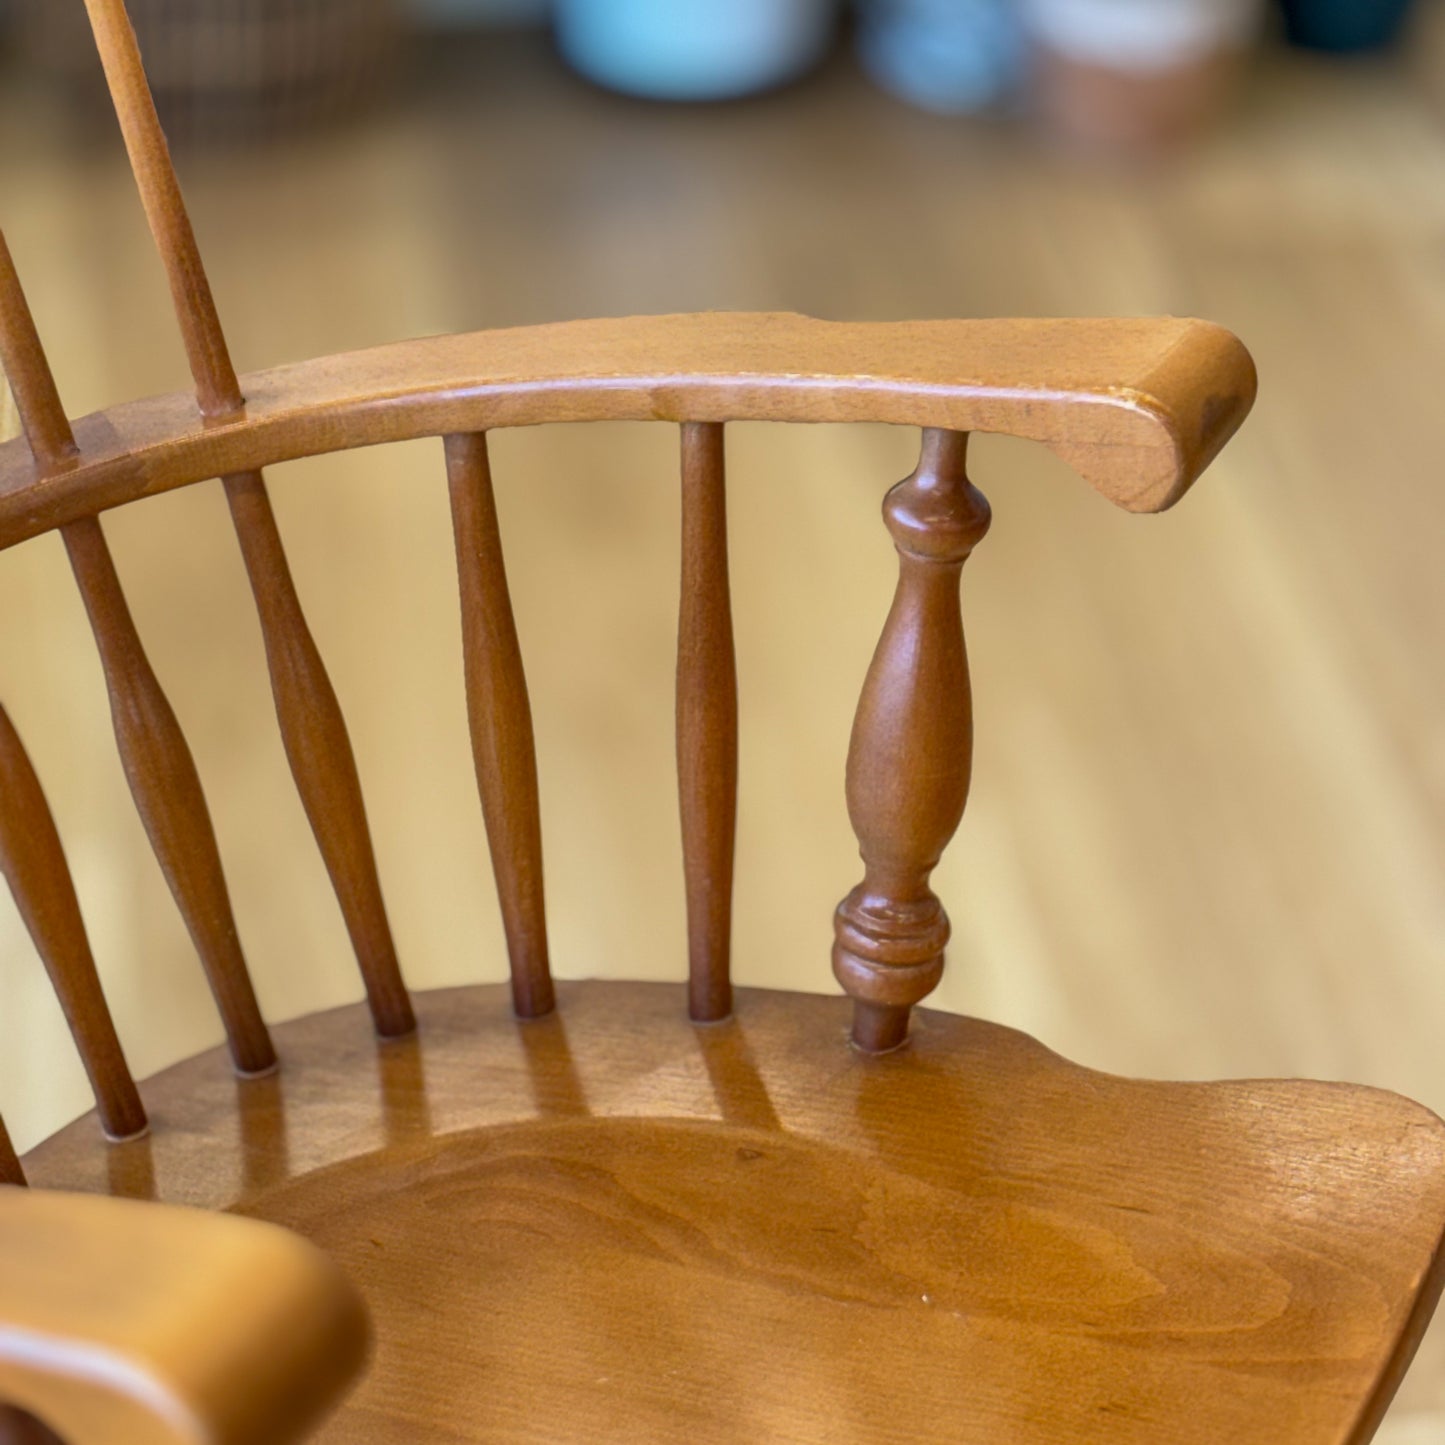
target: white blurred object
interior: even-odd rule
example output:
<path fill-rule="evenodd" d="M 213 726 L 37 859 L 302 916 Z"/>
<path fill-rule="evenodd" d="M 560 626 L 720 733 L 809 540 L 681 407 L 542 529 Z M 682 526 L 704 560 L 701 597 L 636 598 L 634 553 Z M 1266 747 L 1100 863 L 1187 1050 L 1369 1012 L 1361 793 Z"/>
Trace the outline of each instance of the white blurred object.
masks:
<path fill-rule="evenodd" d="M 940 113 L 963 113 L 991 106 L 1015 87 L 1021 70 L 1022 45 L 1016 0 L 866 0 L 860 16 L 859 51 L 864 66 L 879 85 L 909 102 Z"/>
<path fill-rule="evenodd" d="M 539 25 L 545 23 L 551 11 L 551 0 L 411 0 L 411 7 L 423 24 L 449 26 L 500 26 Z"/>
<path fill-rule="evenodd" d="M 557 40 L 564 56 L 580 73 L 609 88 L 653 99 L 684 100 L 722 100 L 777 85 L 802 73 L 822 58 L 831 39 L 837 15 L 837 0 L 556 0 Z"/>
<path fill-rule="evenodd" d="M 1055 53 L 1081 63 L 1125 71 L 1158 71 L 1194 63 L 1229 49 L 1242 49 L 1254 38 L 1263 14 L 1262 0 L 1022 0 L 1023 20 L 1037 41 Z"/>

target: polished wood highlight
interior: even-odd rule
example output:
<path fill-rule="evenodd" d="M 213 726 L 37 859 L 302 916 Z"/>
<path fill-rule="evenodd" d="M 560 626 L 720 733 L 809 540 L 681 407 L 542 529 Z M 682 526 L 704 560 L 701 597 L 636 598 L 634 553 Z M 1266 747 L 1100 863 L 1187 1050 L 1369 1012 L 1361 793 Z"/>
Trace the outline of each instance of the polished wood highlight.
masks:
<path fill-rule="evenodd" d="M 261 1222 L 155 1204 L 36 1190 L 0 1190 L 0 1392 L 76 1445 L 285 1445 L 306 1439 L 317 1420 L 343 1395 L 367 1358 L 370 1328 L 358 1293 L 329 1258 L 288 1231 Z"/>
<path fill-rule="evenodd" d="M 485 434 L 471 433 L 446 437 L 444 444 L 458 571 L 468 717 L 476 775 L 507 942 L 515 1009 L 520 1017 L 535 1018 L 555 1007 L 547 944 L 540 815 L 534 734 L 522 656 L 511 606 Z"/>
<path fill-rule="evenodd" d="M 555 421 L 605 420 L 879 422 L 1015 435 L 1046 443 L 1106 497 L 1130 511 L 1155 511 L 1175 503 L 1239 426 L 1253 402 L 1257 380 L 1249 354 L 1232 334 L 1206 322 L 1168 318 L 1134 319 L 838 323 L 785 314 L 701 314 L 571 322 L 409 341 L 246 375 L 244 415 L 204 422 L 190 396 L 163 396 L 113 407 L 75 424 L 84 457 L 63 475 L 40 476 L 23 447 L 0 445 L 0 548 L 71 520 L 164 490 L 301 456 L 404 439 Z"/>
<path fill-rule="evenodd" d="M 261 473 L 228 475 L 223 482 L 259 614 L 282 739 L 295 782 L 333 884 L 359 962 L 377 1030 L 388 1038 L 404 1034 L 415 1026 L 384 905 L 354 753 L 334 689 L 303 614 Z"/>
<path fill-rule="evenodd" d="M 100 653 L 121 760 L 145 829 L 202 961 L 229 1039 L 236 1066 L 243 1073 L 265 1073 L 276 1061 L 242 952 L 214 829 L 191 751 L 141 644 L 98 520 L 93 518 L 67 525 L 63 538 Z"/>
<path fill-rule="evenodd" d="M 718 1021 L 731 1011 L 730 955 L 737 798 L 738 738 L 738 698 L 729 584 L 723 425 L 691 422 L 682 427 L 682 539 L 676 699 L 677 758 L 688 920 L 690 1017 L 698 1021 Z"/>
<path fill-rule="evenodd" d="M 853 1038 L 858 1047 L 874 1053 L 898 1048 L 907 1038 L 909 1009 L 938 985 L 950 924 L 941 903 L 928 886 L 929 877 L 962 818 L 969 788 L 973 735 L 971 696 L 959 598 L 961 568 L 990 525 L 990 506 L 966 474 L 967 433 L 926 430 L 918 469 L 888 493 L 882 510 L 901 562 L 894 601 L 868 672 L 851 736 L 847 768 L 847 805 L 865 867 L 865 877 L 840 904 L 835 917 L 834 973 L 856 1002 Z"/>
<path fill-rule="evenodd" d="M 131 1138 L 147 1129 L 146 1115 L 106 1004 L 70 873 L 53 817 L 27 752 L 5 709 L 0 705 L 0 865 L 56 993 L 94 1091 L 102 1127 L 111 1138 Z"/>
<path fill-rule="evenodd" d="M 739 988 L 733 1020 L 701 1029 L 687 1022 L 683 985 L 559 983 L 556 1014 L 518 1023 L 505 984 L 417 994 L 418 1034 L 378 1044 L 360 1005 L 277 1026 L 285 1070 L 276 1080 L 234 1083 L 214 1050 L 151 1081 L 159 1126 L 148 1139 L 113 1147 L 114 1177 L 82 1120 L 28 1155 L 33 1183 L 45 1188 L 151 1188 L 159 1197 L 283 1223 L 326 1249 L 358 1284 L 376 1320 L 377 1348 L 369 1379 L 317 1438 L 325 1445 L 519 1445 L 584 1436 L 598 1442 L 834 1441 L 1046 1445 L 1363 1445 L 1439 1287 L 1438 1247 L 1445 1220 L 1445 1127 L 1428 1111 L 1381 1091 L 1291 1080 L 1191 1084 L 1130 1081 L 1077 1067 L 1009 1028 L 919 1009 L 909 1050 L 873 1057 L 847 1049 L 848 1000 Z"/>

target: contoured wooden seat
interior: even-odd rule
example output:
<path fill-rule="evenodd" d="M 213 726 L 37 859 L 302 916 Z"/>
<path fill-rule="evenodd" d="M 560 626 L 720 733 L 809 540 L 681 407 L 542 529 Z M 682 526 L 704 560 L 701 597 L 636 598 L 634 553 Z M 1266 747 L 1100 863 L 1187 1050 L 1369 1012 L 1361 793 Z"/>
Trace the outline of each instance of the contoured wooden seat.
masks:
<path fill-rule="evenodd" d="M 0 711 L 0 861 L 72 1025 L 98 1108 L 19 1159 L 0 1139 L 0 1397 L 0 1440 L 84 1445 L 579 1441 L 955 1442 L 959 1445 L 1358 1445 L 1373 1434 L 1438 1299 L 1445 1214 L 1445 1126 L 1423 1108 L 1381 1091 L 1301 1082 L 1147 1083 L 1088 1072 L 1008 1028 L 916 1009 L 941 973 L 949 923 L 927 881 L 967 799 L 972 728 L 957 579 L 989 516 L 964 468 L 968 432 L 1000 430 L 1045 442 L 1120 506 L 1155 511 L 1179 498 L 1247 414 L 1255 382 L 1244 348 L 1221 329 L 1193 321 L 1035 321 L 846 326 L 787 316 L 689 316 L 594 322 L 411 342 L 237 378 L 232 368 L 120 0 L 87 0 L 146 207 L 171 276 L 198 393 L 127 404 L 70 425 L 7 253 L 0 244 L 0 343 L 27 437 L 0 447 L 0 547 L 54 529 L 63 535 L 101 652 L 122 759 L 141 815 L 209 977 L 230 1043 L 135 1087 L 106 1009 L 57 832 L 18 734 Z M 683 567 L 677 743 L 691 950 L 685 985 L 553 983 L 548 965 L 532 729 L 488 470 L 486 431 L 498 426 L 622 417 L 682 427 Z M 884 504 L 901 575 L 855 721 L 846 787 L 866 872 L 836 914 L 833 967 L 849 998 L 731 990 L 728 965 L 737 725 L 725 538 L 723 427 L 751 419 L 889 421 L 923 428 L 922 459 Z M 471 736 L 512 966 L 511 984 L 410 995 L 391 941 L 346 729 L 288 573 L 260 469 L 302 455 L 420 436 L 442 436 L 455 524 Z M 222 476 L 258 606 L 288 756 L 358 953 L 369 1002 L 268 1029 L 252 993 L 199 777 L 129 615 L 97 513 L 152 493 Z M 326 1419 L 365 1357 L 369 1313 L 375 1351 L 358 1391 Z"/>

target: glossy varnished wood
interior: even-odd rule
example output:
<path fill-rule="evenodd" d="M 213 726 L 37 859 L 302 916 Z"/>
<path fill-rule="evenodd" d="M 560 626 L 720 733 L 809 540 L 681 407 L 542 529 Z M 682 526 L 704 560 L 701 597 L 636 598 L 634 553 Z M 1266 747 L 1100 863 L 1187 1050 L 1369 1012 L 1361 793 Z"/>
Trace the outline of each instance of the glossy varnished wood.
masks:
<path fill-rule="evenodd" d="M 696 422 L 682 427 L 682 551 L 676 699 L 677 751 L 689 941 L 689 1013 L 695 1021 L 717 1021 L 731 1010 L 730 951 L 737 797 L 738 739 L 738 700 L 729 583 L 723 426 Z"/>
<path fill-rule="evenodd" d="M 275 1056 L 246 965 L 209 809 L 189 745 L 140 641 L 99 521 L 93 518 L 69 524 L 62 535 L 99 650 L 121 760 L 143 824 L 202 961 L 229 1037 L 237 1068 L 246 1073 L 264 1073 L 275 1065 Z"/>
<path fill-rule="evenodd" d="M 159 862 L 203 962 L 240 1070 L 263 1073 L 276 1062 L 242 953 L 210 815 L 191 752 L 139 637 L 99 521 L 91 517 L 71 522 L 60 530 L 101 658 L 119 753 L 135 802 Z M 0 243 L 0 361 L 17 380 L 14 394 L 34 467 L 44 475 L 61 474 L 73 461 L 77 447 L 11 256 Z"/>
<path fill-rule="evenodd" d="M 223 476 L 224 487 L 258 610 L 283 742 L 299 793 L 328 870 L 355 949 L 379 1032 L 389 1036 L 405 1033 L 414 1025 L 381 892 L 354 754 L 335 692 L 303 613 L 261 471 L 249 469 Z M 245 404 L 202 259 L 149 88 L 135 36 L 122 0 L 89 0 L 89 13 L 131 165 L 154 239 L 165 267 L 202 415 L 209 419 L 239 415 Z"/>
<path fill-rule="evenodd" d="M 365 1313 L 355 1290 L 327 1256 L 285 1230 L 224 1215 L 66 1193 L 8 1189 L 0 1194 L 0 1392 L 75 1445 L 295 1445 L 346 1388 L 365 1360 L 370 1336 Z M 36 1432 L 12 1420 L 24 1440 Z"/>
<path fill-rule="evenodd" d="M 0 1184 L 20 1185 L 25 1183 L 25 1177 L 3 1119 L 0 1119 Z"/>
<path fill-rule="evenodd" d="M 39 476 L 24 448 L 0 445 L 0 546 L 7 546 L 72 518 L 171 488 L 306 455 L 408 438 L 545 422 L 626 419 L 684 421 L 872 421 L 1017 435 L 1047 443 L 1108 498 L 1131 511 L 1155 511 L 1177 500 L 1234 432 L 1252 405 L 1256 382 L 1250 355 L 1230 333 L 1202 321 L 1171 319 L 837 323 L 784 314 L 707 313 L 566 323 L 416 340 L 242 376 L 246 410 L 233 419 L 202 422 L 189 395 L 160 397 L 112 408 L 75 424 L 84 459 L 61 475 Z"/>
<path fill-rule="evenodd" d="M 296 785 L 336 892 L 359 964 L 378 1031 L 387 1037 L 405 1034 L 415 1025 L 401 971 L 382 895 L 355 757 L 336 694 L 300 605 L 264 481 L 259 471 L 225 477 L 225 488 L 260 619 L 282 740 Z"/>
<path fill-rule="evenodd" d="M 378 1348 L 370 1378 L 319 1438 L 340 1445 L 458 1442 L 761 1440 L 1050 1445 L 1363 1445 L 1438 1291 L 1438 1249 L 1445 1218 L 1445 1127 L 1424 1109 L 1381 1092 L 1308 1082 L 1136 1083 L 1074 1067 L 1023 1035 L 988 1023 L 918 1011 L 908 1048 L 874 1058 L 849 1049 L 847 1000 L 740 990 L 733 1021 L 700 1029 L 686 1022 L 683 986 L 560 984 L 557 1014 L 518 1023 L 504 986 L 418 995 L 419 1036 L 378 1044 L 360 1007 L 279 1027 L 285 1070 L 276 1080 L 233 1082 L 216 1052 L 172 1069 L 148 1086 L 155 1126 L 150 1138 L 100 1151 L 82 1120 L 27 1156 L 32 1182 L 224 1207 L 289 1225 L 326 1248 L 360 1285 L 377 1322 Z"/>
<path fill-rule="evenodd" d="M 547 944 L 540 815 L 534 734 L 524 668 L 509 594 L 485 434 L 447 436 L 445 454 L 458 570 L 467 708 L 476 776 L 507 941 L 515 1009 L 521 1017 L 537 1017 L 552 1010 L 554 999 Z"/>
<path fill-rule="evenodd" d="M 62 1008 L 95 1093 L 99 1115 L 106 1133 L 119 1139 L 145 1131 L 147 1119 L 105 1000 L 70 873 L 53 817 L 27 752 L 5 709 L 0 705 L 0 864 Z"/>
<path fill-rule="evenodd" d="M 959 598 L 961 567 L 988 530 L 991 510 L 966 475 L 967 434 L 932 430 L 925 433 L 917 470 L 888 493 L 882 510 L 901 562 L 895 597 L 863 686 L 848 753 L 846 799 L 865 867 L 865 877 L 840 904 L 835 919 L 834 973 L 856 1002 L 853 1036 L 859 1047 L 877 1053 L 898 1047 L 907 1035 L 909 1009 L 938 985 L 950 926 L 945 910 L 929 886 L 929 877 L 962 818 L 969 788 L 972 750 L 972 704 Z"/>

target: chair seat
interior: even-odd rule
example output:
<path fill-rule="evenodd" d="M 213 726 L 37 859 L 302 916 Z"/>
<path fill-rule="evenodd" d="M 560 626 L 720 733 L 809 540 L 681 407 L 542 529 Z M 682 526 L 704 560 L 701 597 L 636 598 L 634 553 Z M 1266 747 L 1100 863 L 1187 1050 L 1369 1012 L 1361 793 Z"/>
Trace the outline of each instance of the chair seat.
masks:
<path fill-rule="evenodd" d="M 280 1026 L 281 1076 L 234 1081 L 219 1050 L 178 1065 L 145 1086 L 154 1129 L 147 1139 L 102 1147 L 85 1119 L 38 1147 L 26 1162 L 34 1182 L 234 1209 L 294 1227 L 337 1257 L 365 1291 L 377 1322 L 377 1355 L 368 1379 L 318 1438 L 330 1445 L 425 1445 L 429 1442 L 946 1442 L 962 1445 L 1337 1445 L 1366 1440 L 1427 1317 L 1445 1213 L 1445 1126 L 1425 1109 L 1379 1090 L 1300 1082 L 1163 1083 L 1122 1080 L 1076 1067 L 1009 1028 L 923 1011 L 905 1051 L 871 1059 L 849 1049 L 845 1000 L 742 990 L 732 1022 L 690 1026 L 681 989 L 666 984 L 562 984 L 557 1015 L 518 1024 L 502 986 L 421 994 L 417 1038 L 378 1044 L 359 1006 Z"/>

